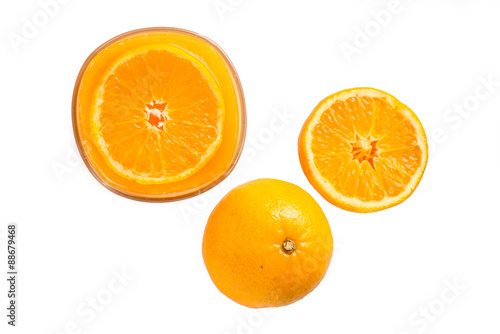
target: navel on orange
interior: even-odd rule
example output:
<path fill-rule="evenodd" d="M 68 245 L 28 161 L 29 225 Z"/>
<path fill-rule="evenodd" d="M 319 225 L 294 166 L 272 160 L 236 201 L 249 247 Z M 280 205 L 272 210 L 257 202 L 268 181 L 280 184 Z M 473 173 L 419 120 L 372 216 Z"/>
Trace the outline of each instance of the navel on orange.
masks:
<path fill-rule="evenodd" d="M 203 238 L 203 257 L 208 271 L 212 280 L 220 291 L 235 302 L 245 306 L 255 308 L 284 306 L 297 301 L 312 291 L 320 282 L 328 269 L 333 249 L 333 241 L 329 224 L 322 210 L 315 200 L 302 188 L 287 182 L 271 179 L 259 179 L 239 186 L 228 193 L 219 203 L 210 215 Z"/>
<path fill-rule="evenodd" d="M 115 172 L 124 177 L 143 184 L 159 184 L 182 180 L 190 176 L 202 168 L 215 153 L 221 143 L 224 117 L 224 107 L 218 83 L 204 64 L 192 55 L 180 48 L 168 45 L 147 45 L 130 51 L 120 56 L 109 68 L 102 78 L 94 96 L 92 115 L 92 135 L 107 163 Z"/>
<path fill-rule="evenodd" d="M 321 101 L 306 121 L 300 134 L 298 145 L 300 162 L 306 177 L 319 193 L 332 204 L 344 209 L 357 212 L 370 212 L 382 210 L 401 203 L 411 195 L 418 185 L 423 175 L 428 158 L 428 148 L 424 128 L 415 114 L 405 105 L 389 94 L 373 88 L 353 88 L 336 93 Z"/>

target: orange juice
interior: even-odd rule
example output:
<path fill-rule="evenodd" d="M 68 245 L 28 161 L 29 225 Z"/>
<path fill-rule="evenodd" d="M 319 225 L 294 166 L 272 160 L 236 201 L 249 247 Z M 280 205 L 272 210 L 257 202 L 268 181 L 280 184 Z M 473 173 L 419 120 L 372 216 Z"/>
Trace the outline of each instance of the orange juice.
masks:
<path fill-rule="evenodd" d="M 82 67 L 75 86 L 72 109 L 74 134 L 79 150 L 88 168 L 96 179 L 111 191 L 129 198 L 147 201 L 172 201 L 197 195 L 213 187 L 227 177 L 234 167 L 242 151 L 246 127 L 246 116 L 244 98 L 240 82 L 234 67 L 221 48 L 206 38 L 189 31 L 173 28 L 147 28 L 126 33 L 110 40 L 93 52 Z M 131 83 L 148 89 L 136 89 Z"/>

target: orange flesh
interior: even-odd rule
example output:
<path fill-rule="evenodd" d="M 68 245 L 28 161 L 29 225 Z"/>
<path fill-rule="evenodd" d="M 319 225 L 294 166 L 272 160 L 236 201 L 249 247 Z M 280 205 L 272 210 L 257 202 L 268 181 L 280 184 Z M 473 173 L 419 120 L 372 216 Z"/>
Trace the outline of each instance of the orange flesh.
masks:
<path fill-rule="evenodd" d="M 414 125 L 398 109 L 379 97 L 354 96 L 344 100 L 337 100 L 322 115 L 319 122 L 314 128 L 311 148 L 314 156 L 314 163 L 319 172 L 334 188 L 337 192 L 347 197 L 354 198 L 364 201 L 380 201 L 386 197 L 394 197 L 400 195 L 409 183 L 413 175 L 422 162 L 423 152 L 419 145 Z"/>
<path fill-rule="evenodd" d="M 82 151 L 98 177 L 111 186 L 129 196 L 146 197 L 152 199 L 159 198 L 178 197 L 193 193 L 209 185 L 222 176 L 232 167 L 238 155 L 244 129 L 244 119 L 242 98 L 236 88 L 236 80 L 223 56 L 208 43 L 196 37 L 180 32 L 155 31 L 132 34 L 117 41 L 103 49 L 92 59 L 84 73 L 77 91 L 76 110 L 76 124 Z M 224 129 L 220 146 L 212 158 L 196 173 L 183 180 L 171 182 L 167 184 L 142 184 L 126 178 L 118 174 L 108 165 L 92 135 L 91 114 L 94 92 L 107 69 L 123 54 L 130 50 L 152 44 L 171 45 L 184 50 L 196 56 L 208 68 L 220 87 L 220 91 L 225 108 Z M 140 114 L 151 126 L 161 130 L 165 125 L 165 117 L 149 112 L 154 109 L 161 110 L 166 102 L 152 98 L 140 107 Z"/>
<path fill-rule="evenodd" d="M 165 183 L 184 179 L 198 170 L 213 156 L 220 144 L 224 109 L 218 86 L 204 69 L 180 49 L 158 45 L 153 45 L 146 48 L 135 49 L 123 56 L 107 73 L 94 98 L 93 128 L 94 138 L 111 168 L 115 169 L 117 173 L 140 183 Z"/>

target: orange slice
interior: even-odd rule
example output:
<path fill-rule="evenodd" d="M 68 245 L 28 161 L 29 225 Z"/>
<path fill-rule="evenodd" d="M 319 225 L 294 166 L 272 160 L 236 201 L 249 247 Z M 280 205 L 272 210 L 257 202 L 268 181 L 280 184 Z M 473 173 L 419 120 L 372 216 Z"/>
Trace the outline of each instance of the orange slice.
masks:
<path fill-rule="evenodd" d="M 372 212 L 382 210 L 396 205 L 407 199 L 417 187 L 423 175 L 428 158 L 428 148 L 424 128 L 415 114 L 405 105 L 389 94 L 373 88 L 355 88 L 342 91 L 327 97 L 316 107 L 303 126 L 298 142 L 300 162 L 305 175 L 318 192 L 327 200 L 338 207 L 355 212 Z"/>
<path fill-rule="evenodd" d="M 91 118 L 92 135 L 107 164 L 119 175 L 142 184 L 161 184 L 182 180 L 192 175 L 202 168 L 213 156 L 221 144 L 224 115 L 224 107 L 218 83 L 204 64 L 192 55 L 180 48 L 168 45 L 148 45 L 130 51 L 120 56 L 104 74 L 94 96 Z"/>

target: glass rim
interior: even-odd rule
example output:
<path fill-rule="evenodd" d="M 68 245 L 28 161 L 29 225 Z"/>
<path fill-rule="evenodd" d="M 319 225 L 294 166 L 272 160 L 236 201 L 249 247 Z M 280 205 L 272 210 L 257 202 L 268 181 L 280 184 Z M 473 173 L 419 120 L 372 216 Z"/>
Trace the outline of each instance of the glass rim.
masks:
<path fill-rule="evenodd" d="M 108 190 L 120 196 L 133 200 L 145 202 L 173 202 L 183 200 L 197 196 L 215 187 L 228 177 L 237 165 L 242 153 L 246 136 L 247 124 L 246 104 L 241 81 L 233 64 L 222 48 L 216 43 L 210 39 L 198 33 L 186 29 L 171 27 L 151 27 L 132 30 L 116 36 L 108 40 L 95 49 L 85 60 L 78 74 L 73 91 L 71 110 L 73 132 L 77 147 L 80 155 L 87 168 L 95 179 Z M 234 156 L 228 169 L 221 175 L 199 189 L 188 190 L 178 195 L 168 197 L 144 195 L 136 195 L 130 194 L 114 187 L 108 183 L 102 178 L 89 161 L 82 144 L 78 125 L 77 112 L 77 104 L 79 89 L 84 75 L 90 63 L 102 50 L 120 40 L 133 35 L 146 32 L 174 32 L 191 36 L 199 39 L 207 43 L 217 51 L 226 65 L 232 77 L 234 86 L 238 99 L 240 118 L 240 132 L 236 148 L 233 152 Z"/>

